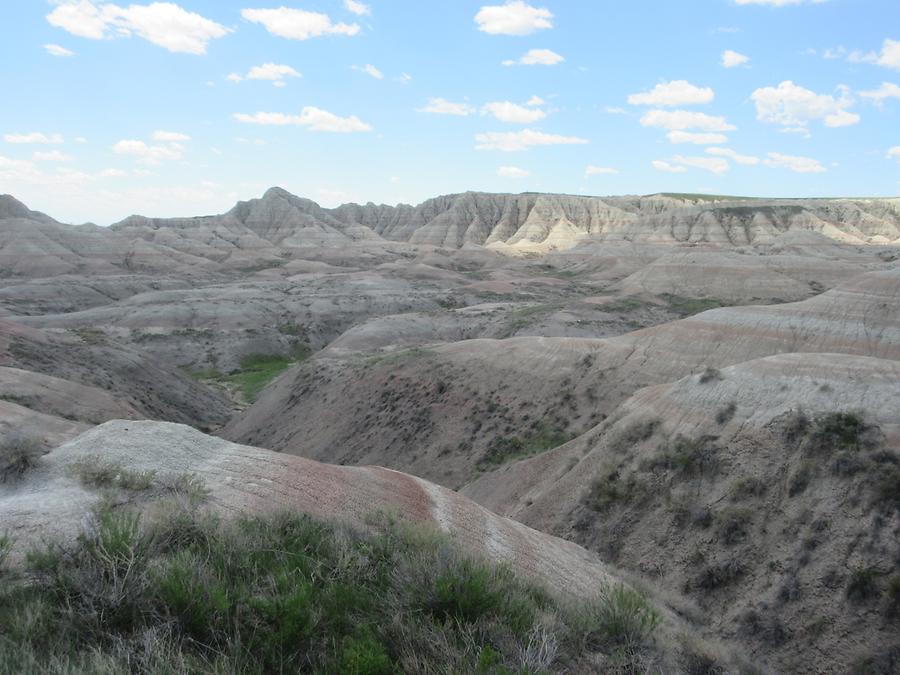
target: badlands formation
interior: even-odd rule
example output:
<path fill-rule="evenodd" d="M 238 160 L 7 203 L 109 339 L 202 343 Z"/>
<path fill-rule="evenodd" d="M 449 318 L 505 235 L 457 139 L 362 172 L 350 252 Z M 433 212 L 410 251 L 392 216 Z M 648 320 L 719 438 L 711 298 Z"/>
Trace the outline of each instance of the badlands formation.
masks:
<path fill-rule="evenodd" d="M 416 206 L 346 205 L 330 210 L 275 187 L 219 216 L 167 219 L 133 216 L 110 227 L 64 225 L 6 195 L 0 197 L 0 429 L 7 447 L 26 442 L 43 453 L 21 477 L 0 466 L 0 532 L 12 535 L 14 562 L 43 537 L 70 536 L 101 496 L 75 479 L 68 467 L 90 456 L 138 471 L 200 475 L 210 492 L 210 508 L 225 516 L 288 509 L 362 526 L 372 511 L 390 511 L 406 521 L 449 531 L 468 552 L 497 561 L 562 593 L 589 596 L 620 580 L 642 590 L 661 608 L 669 634 L 705 641 L 759 672 L 898 672 L 900 648 L 900 200 L 759 200 L 693 195 L 597 198 L 561 195 L 469 193 L 439 197 Z M 682 672 L 733 672 L 730 665 L 697 671 L 695 663 Z"/>

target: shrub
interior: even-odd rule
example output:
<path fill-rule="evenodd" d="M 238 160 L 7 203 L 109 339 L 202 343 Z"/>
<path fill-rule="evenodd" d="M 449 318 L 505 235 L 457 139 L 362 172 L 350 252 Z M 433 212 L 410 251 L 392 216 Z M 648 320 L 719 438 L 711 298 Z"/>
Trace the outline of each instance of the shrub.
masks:
<path fill-rule="evenodd" d="M 0 572 L 2 572 L 4 565 L 12 547 L 12 539 L 7 535 L 3 533 L 0 537 Z"/>
<path fill-rule="evenodd" d="M 18 478 L 35 466 L 39 458 L 43 453 L 43 449 L 38 441 L 18 435 L 13 435 L 0 442 L 0 483 L 8 482 Z"/>
<path fill-rule="evenodd" d="M 609 443 L 609 448 L 612 452 L 621 453 L 629 449 L 633 446 L 652 437 L 662 422 L 657 417 L 652 419 L 638 420 L 631 423 L 620 431 Z"/>
<path fill-rule="evenodd" d="M 105 461 L 97 457 L 90 457 L 71 464 L 71 469 L 76 477 L 85 485 L 97 488 L 117 488 L 129 491 L 142 491 L 147 490 L 152 486 L 156 475 L 155 471 L 135 471 L 127 469 L 118 464 Z"/>
<path fill-rule="evenodd" d="M 852 570 L 845 591 L 846 597 L 852 601 L 861 602 L 869 600 L 875 597 L 878 593 L 877 578 L 879 574 L 877 568 L 869 566 L 861 566 Z"/>
<path fill-rule="evenodd" d="M 699 384 L 705 384 L 724 379 L 721 373 L 718 369 L 711 367 L 707 367 L 701 374 L 699 378 Z"/>
<path fill-rule="evenodd" d="M 715 472 L 717 462 L 715 457 L 717 449 L 713 443 L 716 437 L 708 436 L 692 439 L 680 435 L 669 445 L 663 447 L 661 452 L 650 462 L 647 468 L 662 468 L 673 471 L 680 476 L 687 478 L 699 476 L 710 475 Z"/>
<path fill-rule="evenodd" d="M 877 426 L 866 423 L 863 414 L 859 412 L 832 412 L 817 417 L 807 439 L 807 446 L 811 452 L 831 452 L 839 450 L 850 450 L 856 452 L 862 449 L 870 449 L 876 447 L 880 438 L 880 431 Z"/>
<path fill-rule="evenodd" d="M 654 633 L 661 622 L 661 618 L 658 612 L 641 593 L 622 585 L 618 585 L 606 591 L 600 602 L 592 607 L 587 617 L 589 638 L 596 640 L 605 647 L 631 650 L 645 645 L 651 640 Z"/>
<path fill-rule="evenodd" d="M 885 613 L 889 618 L 894 619 L 900 618 L 900 576 L 894 576 L 889 581 L 885 596 L 886 603 L 885 608 Z"/>
<path fill-rule="evenodd" d="M 644 498 L 647 494 L 647 485 L 632 475 L 625 479 L 621 478 L 618 471 L 612 471 L 593 480 L 584 500 L 587 506 L 596 512 L 603 512 L 616 505 L 624 505 Z"/>
<path fill-rule="evenodd" d="M 801 442 L 806 436 L 811 426 L 811 420 L 802 409 L 798 409 L 786 413 L 781 420 L 781 427 L 782 435 L 786 443 L 790 445 L 795 446 Z"/>
<path fill-rule="evenodd" d="M 733 484 L 731 490 L 731 497 L 732 501 L 739 501 L 747 498 L 763 496 L 767 492 L 768 486 L 767 482 L 761 478 L 755 477 L 747 477 L 749 478 L 740 479 Z"/>
<path fill-rule="evenodd" d="M 873 495 L 873 503 L 877 506 L 886 510 L 892 510 L 900 512 L 900 467 L 894 465 L 890 466 L 880 467 L 878 475 L 875 480 Z"/>
<path fill-rule="evenodd" d="M 744 509 L 730 508 L 719 515 L 717 531 L 722 542 L 727 546 L 731 546 L 741 542 L 747 538 L 752 520 L 752 513 Z"/>
<path fill-rule="evenodd" d="M 732 419 L 736 413 L 737 409 L 737 404 L 733 401 L 717 411 L 715 418 L 716 423 L 719 425 L 724 425 Z"/>
<path fill-rule="evenodd" d="M 695 578 L 693 585 L 705 591 L 714 591 L 729 585 L 744 575 L 746 570 L 743 564 L 735 560 L 728 560 L 722 562 L 711 564 L 703 568 Z"/>

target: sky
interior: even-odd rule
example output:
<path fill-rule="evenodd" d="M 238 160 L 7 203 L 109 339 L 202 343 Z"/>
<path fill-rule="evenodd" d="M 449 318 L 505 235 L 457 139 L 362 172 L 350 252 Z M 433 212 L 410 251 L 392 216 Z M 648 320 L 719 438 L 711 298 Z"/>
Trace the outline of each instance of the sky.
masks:
<path fill-rule="evenodd" d="M 0 7 L 0 87 L 0 190 L 62 221 L 109 224 L 135 213 L 160 217 L 219 213 L 276 185 L 330 207 L 345 202 L 418 203 L 430 197 L 469 190 L 604 195 L 688 192 L 777 197 L 900 196 L 900 3 L 896 0 L 509 0 L 186 0 L 140 3 L 97 0 L 15 0 Z"/>

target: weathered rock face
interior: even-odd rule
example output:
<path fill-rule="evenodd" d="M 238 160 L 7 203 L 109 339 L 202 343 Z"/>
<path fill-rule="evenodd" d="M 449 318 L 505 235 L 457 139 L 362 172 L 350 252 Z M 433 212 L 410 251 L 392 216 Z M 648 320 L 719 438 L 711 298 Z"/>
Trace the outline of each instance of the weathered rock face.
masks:
<path fill-rule="evenodd" d="M 784 352 L 841 353 L 900 361 L 900 270 L 866 273 L 818 296 L 797 303 L 715 309 L 684 319 L 608 339 L 529 337 L 502 340 L 476 339 L 399 352 L 360 363 L 330 351 L 284 377 L 262 396 L 258 403 L 232 420 L 223 432 L 226 437 L 332 462 L 381 464 L 412 472 L 455 487 L 469 481 L 499 438 L 517 439 L 525 444 L 536 442 L 548 431 L 565 438 L 588 430 L 641 387 L 670 382 L 708 367 L 723 367 Z"/>
<path fill-rule="evenodd" d="M 0 269 L 4 275 L 35 278 L 69 274 L 160 273 L 193 276 L 278 266 L 321 249 L 356 249 L 386 260 L 405 249 L 405 244 L 456 249 L 471 245 L 489 246 L 508 253 L 544 252 L 567 249 L 584 242 L 678 245 L 692 242 L 728 247 L 768 244 L 786 232 L 815 232 L 837 241 L 886 244 L 900 240 L 900 200 L 831 200 L 708 202 L 662 196 L 597 198 L 562 195 L 468 193 L 436 197 L 417 206 L 345 205 L 332 210 L 274 187 L 261 198 L 239 203 L 229 212 L 218 216 L 160 219 L 132 216 L 109 228 L 64 226 L 46 215 L 32 211 L 10 196 L 0 195 Z"/>
<path fill-rule="evenodd" d="M 577 541 L 608 560 L 670 588 L 681 588 L 701 607 L 714 632 L 733 640 L 780 673 L 848 672 L 859 657 L 885 652 L 896 636 L 891 597 L 881 581 L 859 590 L 861 570 L 873 569 L 885 581 L 900 570 L 900 517 L 896 489 L 900 476 L 900 366 L 897 361 L 832 353 L 793 353 L 764 358 L 640 390 L 621 404 L 604 423 L 553 451 L 487 473 L 461 491 L 481 504 L 542 530 Z"/>

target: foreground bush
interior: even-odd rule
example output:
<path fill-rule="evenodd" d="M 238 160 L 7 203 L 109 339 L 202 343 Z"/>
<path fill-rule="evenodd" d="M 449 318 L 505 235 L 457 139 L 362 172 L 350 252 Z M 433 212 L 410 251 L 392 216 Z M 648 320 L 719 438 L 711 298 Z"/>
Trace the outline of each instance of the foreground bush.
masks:
<path fill-rule="evenodd" d="M 138 513 L 103 510 L 72 546 L 51 545 L 29 554 L 24 571 L 0 573 L 0 671 L 22 673 L 236 673 L 305 672 L 378 675 L 397 672 L 482 673 L 601 672 L 652 657 L 653 634 L 660 620 L 656 611 L 639 593 L 623 588 L 610 589 L 601 600 L 576 604 L 558 599 L 540 587 L 516 577 L 508 568 L 464 557 L 448 539 L 398 527 L 383 519 L 364 534 L 296 515 L 245 518 L 224 524 L 182 503 L 145 522 Z"/>

